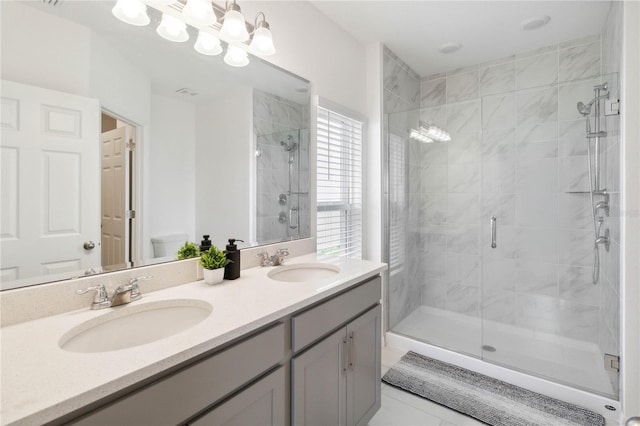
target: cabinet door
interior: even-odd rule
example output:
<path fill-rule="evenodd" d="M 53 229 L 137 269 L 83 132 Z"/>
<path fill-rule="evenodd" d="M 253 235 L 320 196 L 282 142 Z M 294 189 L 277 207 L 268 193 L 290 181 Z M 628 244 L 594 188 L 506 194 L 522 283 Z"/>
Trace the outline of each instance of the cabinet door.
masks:
<path fill-rule="evenodd" d="M 253 425 L 267 425 L 271 426 L 284 425 L 286 421 L 286 415 L 287 405 L 285 399 L 286 392 L 285 373 L 284 367 L 280 367 L 275 371 L 215 408 L 202 417 L 188 424 L 201 426 L 210 425 L 240 426 Z"/>
<path fill-rule="evenodd" d="M 348 351 L 347 407 L 348 425 L 366 425 L 380 407 L 381 401 L 381 384 L 380 380 L 381 368 L 381 306 L 377 306 L 351 322 L 347 325 Z"/>
<path fill-rule="evenodd" d="M 345 356 L 346 338 L 346 328 L 341 328 L 306 351 L 292 359 L 292 424 L 299 425 L 332 425 L 339 426 L 346 425 L 346 360 Z"/>

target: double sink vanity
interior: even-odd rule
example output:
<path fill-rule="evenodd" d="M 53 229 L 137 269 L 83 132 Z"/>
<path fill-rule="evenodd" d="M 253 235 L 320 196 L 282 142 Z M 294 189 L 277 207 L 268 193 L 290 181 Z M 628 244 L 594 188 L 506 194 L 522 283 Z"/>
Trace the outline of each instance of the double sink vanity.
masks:
<path fill-rule="evenodd" d="M 195 281 L 155 291 L 144 291 L 141 299 L 125 305 L 92 310 L 88 307 L 2 327 L 2 424 L 194 424 L 366 424 L 380 406 L 381 273 L 386 265 L 372 262 L 310 255 L 289 259 L 284 266 L 244 268 L 239 279 L 214 286 Z"/>

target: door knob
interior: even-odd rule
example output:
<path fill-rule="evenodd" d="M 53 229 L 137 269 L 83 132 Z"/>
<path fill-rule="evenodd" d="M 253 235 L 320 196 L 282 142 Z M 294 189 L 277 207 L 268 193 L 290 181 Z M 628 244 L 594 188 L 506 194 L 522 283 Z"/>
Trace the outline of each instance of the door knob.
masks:
<path fill-rule="evenodd" d="M 91 250 L 95 248 L 95 243 L 92 241 L 86 241 L 85 243 L 84 241 L 83 248 L 86 250 Z"/>

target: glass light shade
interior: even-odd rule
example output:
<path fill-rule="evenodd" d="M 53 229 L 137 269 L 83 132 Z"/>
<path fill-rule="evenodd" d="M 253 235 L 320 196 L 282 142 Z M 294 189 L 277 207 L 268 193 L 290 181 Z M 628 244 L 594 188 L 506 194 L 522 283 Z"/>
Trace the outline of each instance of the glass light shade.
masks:
<path fill-rule="evenodd" d="M 118 0 L 112 11 L 113 15 L 123 22 L 137 26 L 144 26 L 149 25 L 150 19 L 146 12 L 146 5 L 139 0 Z"/>
<path fill-rule="evenodd" d="M 186 30 L 186 23 L 173 16 L 166 14 L 162 15 L 161 23 L 157 28 L 157 33 L 162 37 L 170 41 L 179 42 L 183 42 L 188 40 L 189 36 Z"/>
<path fill-rule="evenodd" d="M 199 26 L 207 26 L 216 22 L 216 17 L 213 11 L 211 3 L 209 0 L 188 0 L 182 12 L 185 18 L 189 21 Z"/>
<path fill-rule="evenodd" d="M 221 44 L 219 39 L 212 34 L 200 31 L 198 35 L 198 38 L 194 46 L 194 49 L 201 54 L 213 56 L 222 53 L 222 49 Z"/>
<path fill-rule="evenodd" d="M 264 27 L 258 27 L 253 34 L 253 38 L 250 45 L 250 48 L 257 53 L 263 55 L 273 55 L 275 52 L 275 48 L 273 44 L 272 36 L 271 32 L 268 28 Z"/>
<path fill-rule="evenodd" d="M 225 63 L 231 66 L 238 67 L 242 67 L 248 65 L 249 61 L 247 52 L 241 48 L 237 47 L 238 46 L 228 45 L 227 52 L 224 58 Z"/>
<path fill-rule="evenodd" d="M 250 37 L 245 24 L 244 16 L 237 10 L 229 9 L 225 14 L 223 24 L 221 31 L 222 34 L 232 41 L 242 42 L 247 41 Z"/>

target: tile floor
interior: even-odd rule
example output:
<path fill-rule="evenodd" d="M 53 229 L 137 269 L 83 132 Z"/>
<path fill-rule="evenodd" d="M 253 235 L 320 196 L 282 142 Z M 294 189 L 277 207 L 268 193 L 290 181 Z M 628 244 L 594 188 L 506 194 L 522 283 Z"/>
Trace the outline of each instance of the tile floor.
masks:
<path fill-rule="evenodd" d="M 369 421 L 369 426 L 480 426 L 485 424 L 474 419 L 409 393 L 387 385 L 383 383 L 382 388 L 381 407 L 377 414 Z M 405 351 L 387 347 L 383 347 L 382 362 L 382 375 L 404 355 Z M 617 422 L 606 419 L 606 426 L 618 426 Z"/>

